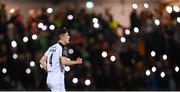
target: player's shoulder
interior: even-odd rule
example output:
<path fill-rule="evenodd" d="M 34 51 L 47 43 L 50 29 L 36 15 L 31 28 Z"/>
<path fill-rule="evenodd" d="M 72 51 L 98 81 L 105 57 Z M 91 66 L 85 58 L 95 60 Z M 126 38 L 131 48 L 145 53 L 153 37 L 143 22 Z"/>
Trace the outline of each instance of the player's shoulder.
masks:
<path fill-rule="evenodd" d="M 62 49 L 62 47 L 59 43 L 55 43 L 57 44 L 53 44 L 53 45 L 49 47 L 51 48 L 58 49 Z"/>

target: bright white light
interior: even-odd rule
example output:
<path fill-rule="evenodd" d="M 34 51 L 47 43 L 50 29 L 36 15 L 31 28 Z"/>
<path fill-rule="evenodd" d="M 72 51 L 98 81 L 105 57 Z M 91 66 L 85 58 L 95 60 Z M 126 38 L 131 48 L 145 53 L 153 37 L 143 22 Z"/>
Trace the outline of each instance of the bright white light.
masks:
<path fill-rule="evenodd" d="M 31 61 L 30 64 L 31 67 L 34 67 L 35 66 L 35 62 L 33 61 Z"/>
<path fill-rule="evenodd" d="M 17 45 L 16 40 L 15 42 L 14 39 L 11 43 L 11 45 L 14 49 Z"/>
<path fill-rule="evenodd" d="M 180 17 L 177 17 L 177 22 L 180 23 Z"/>
<path fill-rule="evenodd" d="M 130 30 L 128 29 L 126 29 L 125 32 L 126 35 L 129 35 L 130 34 Z"/>
<path fill-rule="evenodd" d="M 177 72 L 179 72 L 179 67 L 177 65 L 175 68 L 176 73 Z"/>
<path fill-rule="evenodd" d="M 124 43 L 126 42 L 126 38 L 125 37 L 121 37 L 120 40 L 123 44 Z"/>
<path fill-rule="evenodd" d="M 167 55 L 165 53 L 163 56 L 163 60 L 167 60 Z"/>
<path fill-rule="evenodd" d="M 156 25 L 160 25 L 160 21 L 157 19 L 156 18 L 154 22 Z"/>
<path fill-rule="evenodd" d="M 165 73 L 163 72 L 161 72 L 160 76 L 162 77 L 160 78 L 164 78 L 165 77 Z"/>
<path fill-rule="evenodd" d="M 43 25 L 42 29 L 43 31 L 47 30 L 47 26 L 45 25 Z"/>
<path fill-rule="evenodd" d="M 94 23 L 98 23 L 98 19 L 97 18 L 93 18 L 92 20 Z"/>
<path fill-rule="evenodd" d="M 85 80 L 85 85 L 88 86 L 91 84 L 91 81 L 88 79 Z"/>
<path fill-rule="evenodd" d="M 155 57 L 156 54 L 155 51 L 151 51 L 151 56 L 154 57 Z"/>
<path fill-rule="evenodd" d="M 90 9 L 94 7 L 94 3 L 90 1 L 86 2 L 86 8 L 89 8 Z"/>
<path fill-rule="evenodd" d="M 148 8 L 149 7 L 148 3 L 144 3 L 144 8 Z"/>
<path fill-rule="evenodd" d="M 40 63 L 40 67 L 43 68 L 43 67 Z"/>
<path fill-rule="evenodd" d="M 156 67 L 154 65 L 151 70 L 153 71 L 151 72 L 156 72 Z"/>
<path fill-rule="evenodd" d="M 5 68 L 3 68 L 2 71 L 2 73 L 5 73 L 3 74 L 7 73 L 7 69 Z"/>
<path fill-rule="evenodd" d="M 37 35 L 35 34 L 33 34 L 32 37 L 33 40 L 36 40 L 37 39 Z"/>
<path fill-rule="evenodd" d="M 111 56 L 110 59 L 113 63 L 116 59 L 116 57 L 115 56 Z"/>
<path fill-rule="evenodd" d="M 134 32 L 137 33 L 139 32 L 139 28 L 138 27 L 134 27 Z"/>
<path fill-rule="evenodd" d="M 38 23 L 38 28 L 43 28 L 43 23 Z"/>
<path fill-rule="evenodd" d="M 28 37 L 23 37 L 23 42 L 28 42 Z"/>
<path fill-rule="evenodd" d="M 50 30 L 54 30 L 55 28 L 55 26 L 54 25 L 50 25 L 49 28 Z"/>
<path fill-rule="evenodd" d="M 47 13 L 52 13 L 53 11 L 53 9 L 52 8 L 48 8 L 47 11 Z"/>
<path fill-rule="evenodd" d="M 146 74 L 148 77 L 151 73 L 150 70 L 146 70 Z"/>
<path fill-rule="evenodd" d="M 73 49 L 69 49 L 68 52 L 69 54 L 73 54 L 74 52 L 74 50 Z"/>
<path fill-rule="evenodd" d="M 70 71 L 70 67 L 69 66 L 65 66 L 65 70 L 66 72 Z"/>
<path fill-rule="evenodd" d="M 10 11 L 9 11 L 11 14 L 15 12 L 15 10 L 14 9 L 10 9 Z"/>
<path fill-rule="evenodd" d="M 73 78 L 72 81 L 74 84 L 78 83 L 78 78 Z"/>
<path fill-rule="evenodd" d="M 179 6 L 173 6 L 173 10 L 176 12 L 179 12 L 180 10 Z"/>
<path fill-rule="evenodd" d="M 73 16 L 71 15 L 69 15 L 67 16 L 68 20 L 72 20 L 73 18 Z"/>
<path fill-rule="evenodd" d="M 171 6 L 167 6 L 166 9 L 166 10 L 168 13 L 172 13 L 172 7 Z"/>
<path fill-rule="evenodd" d="M 133 5 L 132 3 L 132 8 L 135 9 L 139 8 L 138 7 L 138 5 L 134 3 Z"/>
<path fill-rule="evenodd" d="M 26 70 L 27 75 L 28 74 L 32 73 L 31 72 L 31 71 L 28 67 Z"/>
<path fill-rule="evenodd" d="M 99 23 L 95 23 L 93 24 L 94 28 L 99 28 Z"/>
<path fill-rule="evenodd" d="M 13 59 L 17 59 L 18 56 L 15 52 L 13 55 Z"/>
<path fill-rule="evenodd" d="M 102 55 L 102 57 L 106 58 L 107 56 L 107 52 L 105 51 L 103 51 L 101 55 Z"/>

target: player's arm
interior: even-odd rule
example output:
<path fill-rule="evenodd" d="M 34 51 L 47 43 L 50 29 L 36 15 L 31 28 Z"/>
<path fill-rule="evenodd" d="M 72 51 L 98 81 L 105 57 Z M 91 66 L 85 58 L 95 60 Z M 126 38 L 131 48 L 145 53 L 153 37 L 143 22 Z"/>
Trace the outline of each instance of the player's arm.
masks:
<path fill-rule="evenodd" d="M 44 55 L 43 56 L 40 61 L 39 61 L 43 68 L 47 71 L 47 65 L 46 60 L 47 62 L 47 57 L 48 56 Z"/>
<path fill-rule="evenodd" d="M 63 56 L 61 58 L 61 63 L 64 65 L 69 65 L 82 64 L 82 58 L 79 58 L 79 56 L 76 60 L 72 60 L 74 61 L 68 59 L 67 57 Z"/>

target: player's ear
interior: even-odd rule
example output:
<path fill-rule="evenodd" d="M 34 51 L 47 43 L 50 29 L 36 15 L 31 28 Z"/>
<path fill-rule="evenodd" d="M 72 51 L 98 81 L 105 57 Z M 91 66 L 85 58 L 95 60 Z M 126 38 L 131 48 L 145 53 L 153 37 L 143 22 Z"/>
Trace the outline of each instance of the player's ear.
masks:
<path fill-rule="evenodd" d="M 58 38 L 58 40 L 62 39 L 62 35 L 59 35 Z"/>

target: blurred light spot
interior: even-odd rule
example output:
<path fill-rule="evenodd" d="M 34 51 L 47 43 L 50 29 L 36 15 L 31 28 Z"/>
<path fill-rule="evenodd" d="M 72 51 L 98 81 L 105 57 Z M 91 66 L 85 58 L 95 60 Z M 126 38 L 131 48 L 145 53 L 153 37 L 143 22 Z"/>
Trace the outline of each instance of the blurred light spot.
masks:
<path fill-rule="evenodd" d="M 139 8 L 138 7 L 138 5 L 134 3 L 133 5 L 132 3 L 132 8 L 135 9 Z"/>
<path fill-rule="evenodd" d="M 28 42 L 28 37 L 23 37 L 23 42 Z"/>
<path fill-rule="evenodd" d="M 93 26 L 95 28 L 99 28 L 99 23 L 94 23 Z"/>
<path fill-rule="evenodd" d="M 48 8 L 47 11 L 47 13 L 52 13 L 53 11 L 53 9 L 52 8 Z"/>
<path fill-rule="evenodd" d="M 180 10 L 179 6 L 173 6 L 173 10 L 176 12 L 179 12 Z"/>
<path fill-rule="evenodd" d="M 105 51 L 102 52 L 102 57 L 106 58 L 107 56 L 107 52 Z"/>
<path fill-rule="evenodd" d="M 68 20 L 72 20 L 73 18 L 73 16 L 71 15 L 69 15 L 67 16 Z"/>
<path fill-rule="evenodd" d="M 160 78 L 164 78 L 165 77 L 165 73 L 163 72 L 161 72 L 160 76 L 162 77 Z"/>
<path fill-rule="evenodd" d="M 13 55 L 13 59 L 17 59 L 18 56 L 15 52 Z"/>
<path fill-rule="evenodd" d="M 87 3 L 86 1 L 86 8 L 89 8 L 90 9 L 94 7 L 94 3 L 92 1 L 88 1 Z"/>
<path fill-rule="evenodd" d="M 115 56 L 111 56 L 110 59 L 113 63 L 116 59 L 116 57 Z"/>
<path fill-rule="evenodd" d="M 177 72 L 179 72 L 179 67 L 177 65 L 175 68 L 176 73 Z"/>
<path fill-rule="evenodd" d="M 33 61 L 31 61 L 30 64 L 31 67 L 34 67 L 35 66 L 35 62 Z"/>
<path fill-rule="evenodd" d="M 154 57 L 155 57 L 156 54 L 155 51 L 151 51 L 151 56 Z"/>
<path fill-rule="evenodd" d="M 137 33 L 139 32 L 139 28 L 138 27 L 134 27 L 134 32 Z"/>
<path fill-rule="evenodd" d="M 163 60 L 167 60 L 167 55 L 165 53 L 163 56 Z"/>
<path fill-rule="evenodd" d="M 144 8 L 148 8 L 149 7 L 148 3 L 144 3 Z"/>
<path fill-rule="evenodd" d="M 160 21 L 157 19 L 156 18 L 154 22 L 157 26 L 160 25 Z"/>
<path fill-rule="evenodd" d="M 172 13 L 172 7 L 171 6 L 167 6 L 166 9 L 166 10 L 168 13 Z"/>
<path fill-rule="evenodd" d="M 43 25 L 42 29 L 43 31 L 47 30 L 47 26 L 45 25 Z"/>
<path fill-rule="evenodd" d="M 91 84 L 91 81 L 88 79 L 85 80 L 85 85 L 88 86 Z"/>
<path fill-rule="evenodd" d="M 180 23 L 180 17 L 177 17 L 177 22 Z"/>
<path fill-rule="evenodd" d="M 27 68 L 26 71 L 27 74 L 30 74 L 31 73 L 31 69 Z"/>
<path fill-rule="evenodd" d="M 124 43 L 126 42 L 126 38 L 125 37 L 121 37 L 120 40 L 123 44 Z"/>
<path fill-rule="evenodd" d="M 38 28 L 43 28 L 43 23 L 38 23 Z"/>
<path fill-rule="evenodd" d="M 125 32 L 126 35 L 129 35 L 130 34 L 130 30 L 128 29 L 126 29 Z"/>
<path fill-rule="evenodd" d="M 154 65 L 151 70 L 153 71 L 151 72 L 156 72 L 156 67 Z"/>
<path fill-rule="evenodd" d="M 55 26 L 54 25 L 50 25 L 49 28 L 50 30 L 54 30 L 55 28 Z"/>
<path fill-rule="evenodd" d="M 70 67 L 69 66 L 65 66 L 65 71 L 68 72 L 70 71 Z"/>
<path fill-rule="evenodd" d="M 78 83 L 78 78 L 73 78 L 72 81 L 74 84 Z"/>
<path fill-rule="evenodd" d="M 98 23 L 98 19 L 97 18 L 93 18 L 92 20 L 94 23 Z"/>
<path fill-rule="evenodd" d="M 17 45 L 16 40 L 15 42 L 14 39 L 11 43 L 11 45 L 14 49 Z"/>
<path fill-rule="evenodd" d="M 37 35 L 35 34 L 33 34 L 32 37 L 33 40 L 36 40 L 37 39 Z"/>
<path fill-rule="evenodd" d="M 15 12 L 15 9 L 11 8 L 13 9 L 9 9 L 11 10 L 9 11 L 11 14 Z"/>
<path fill-rule="evenodd" d="M 74 50 L 72 49 L 70 49 L 68 50 L 69 54 L 73 54 L 74 52 Z"/>
<path fill-rule="evenodd" d="M 146 74 L 148 77 L 151 73 L 150 70 L 146 70 Z"/>
<path fill-rule="evenodd" d="M 3 68 L 2 71 L 2 73 L 5 73 L 3 74 L 7 73 L 7 69 L 5 68 Z"/>

